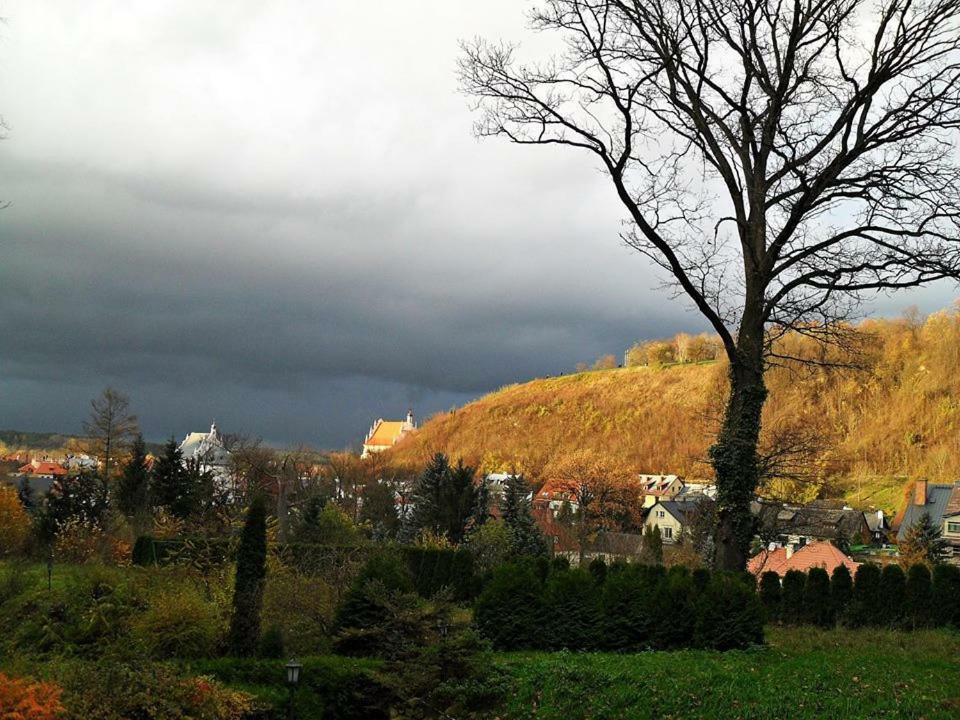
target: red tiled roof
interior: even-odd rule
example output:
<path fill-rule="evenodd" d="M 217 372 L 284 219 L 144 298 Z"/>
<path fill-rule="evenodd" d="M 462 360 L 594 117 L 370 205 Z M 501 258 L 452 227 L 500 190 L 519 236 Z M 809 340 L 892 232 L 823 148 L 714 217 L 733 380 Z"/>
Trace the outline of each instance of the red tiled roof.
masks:
<path fill-rule="evenodd" d="M 46 461 L 37 461 L 35 460 L 19 468 L 19 472 L 28 475 L 44 475 L 63 476 L 67 475 L 67 470 L 57 463 Z"/>
<path fill-rule="evenodd" d="M 796 570 L 804 572 L 816 567 L 824 568 L 829 574 L 841 564 L 846 565 L 850 572 L 854 573 L 859 565 L 829 542 L 823 541 L 816 541 L 808 544 L 793 553 L 789 559 L 785 548 L 778 548 L 772 551 L 762 551 L 748 562 L 748 570 L 753 574 L 758 576 L 765 572 L 771 571 L 783 576 L 788 570 Z"/>
<path fill-rule="evenodd" d="M 552 500 L 575 500 L 575 487 L 573 482 L 566 480 L 548 480 L 536 495 L 534 499 L 543 501 Z"/>

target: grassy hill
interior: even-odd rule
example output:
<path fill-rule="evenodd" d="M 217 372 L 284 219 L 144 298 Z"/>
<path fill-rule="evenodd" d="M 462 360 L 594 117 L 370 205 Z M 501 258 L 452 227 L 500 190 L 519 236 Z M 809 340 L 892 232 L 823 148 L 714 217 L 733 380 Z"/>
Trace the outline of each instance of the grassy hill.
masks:
<path fill-rule="evenodd" d="M 852 349 L 823 351 L 802 338 L 789 338 L 779 345 L 780 352 L 829 364 L 855 364 L 857 368 L 835 368 L 785 362 L 768 373 L 769 401 L 764 414 L 764 442 L 771 447 L 785 437 L 801 437 L 813 447 L 802 463 L 811 474 L 809 481 L 779 483 L 776 490 L 794 498 L 841 497 L 862 506 L 873 505 L 893 512 L 900 503 L 905 482 L 920 477 L 948 483 L 960 477 L 960 314 L 949 310 L 924 319 L 873 320 L 851 329 Z M 671 472 L 709 479 L 712 470 L 704 461 L 722 406 L 726 383 L 723 363 L 661 367 L 639 367 L 579 373 L 507 386 L 459 409 L 434 416 L 416 433 L 402 440 L 390 453 L 391 461 L 418 465 L 437 450 L 479 465 L 487 471 L 517 467 L 535 478 L 545 477 L 574 452 L 591 450 L 638 472 Z"/>

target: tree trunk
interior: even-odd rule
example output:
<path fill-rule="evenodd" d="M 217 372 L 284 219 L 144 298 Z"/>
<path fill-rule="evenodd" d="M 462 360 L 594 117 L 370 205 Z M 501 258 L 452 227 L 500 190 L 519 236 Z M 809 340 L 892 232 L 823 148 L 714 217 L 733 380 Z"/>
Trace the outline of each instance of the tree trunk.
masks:
<path fill-rule="evenodd" d="M 746 311 L 737 342 L 737 353 L 731 360 L 729 372 L 730 392 L 720 432 L 716 442 L 709 450 L 717 481 L 718 521 L 716 536 L 716 568 L 724 570 L 744 570 L 754 527 L 750 506 L 754 498 L 759 478 L 758 454 L 757 449 L 761 424 L 761 415 L 767 392 L 764 381 L 763 350 L 763 323 L 751 319 L 757 314 Z"/>

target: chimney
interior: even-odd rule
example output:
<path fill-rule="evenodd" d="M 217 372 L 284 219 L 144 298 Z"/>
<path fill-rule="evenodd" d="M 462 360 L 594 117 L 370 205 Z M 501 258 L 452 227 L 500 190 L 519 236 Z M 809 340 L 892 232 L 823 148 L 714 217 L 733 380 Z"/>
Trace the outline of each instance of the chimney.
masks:
<path fill-rule="evenodd" d="M 414 415 L 412 409 L 408 409 L 406 420 L 407 426 L 411 429 L 415 427 L 414 419 Z"/>
<path fill-rule="evenodd" d="M 790 543 L 785 544 L 785 554 L 787 561 L 792 557 L 794 550 L 794 546 Z"/>
<path fill-rule="evenodd" d="M 926 478 L 918 481 L 915 483 L 914 494 L 914 504 L 918 506 L 923 506 L 926 504 L 927 484 Z"/>

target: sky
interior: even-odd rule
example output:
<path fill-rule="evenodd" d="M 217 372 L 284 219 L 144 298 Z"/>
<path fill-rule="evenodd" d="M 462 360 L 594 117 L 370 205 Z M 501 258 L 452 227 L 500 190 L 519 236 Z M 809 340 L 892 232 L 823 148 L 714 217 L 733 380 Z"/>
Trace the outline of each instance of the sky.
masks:
<path fill-rule="evenodd" d="M 469 100 L 457 91 L 458 41 L 484 35 L 547 49 L 548 40 L 525 31 L 526 1 L 413 0 L 409 2 L 154 0 L 0 0 L 0 113 L 8 129 L 0 147 L 0 216 L 0 428 L 79 433 L 91 399 L 108 384 L 128 394 L 146 436 L 154 441 L 207 428 L 213 419 L 226 432 L 330 449 L 357 445 L 375 418 L 401 418 L 410 406 L 420 419 L 510 383 L 571 370 L 577 362 L 623 351 L 636 340 L 705 329 L 688 304 L 671 299 L 647 261 L 619 241 L 622 213 L 607 182 L 589 157 L 567 149 L 519 147 L 473 137 Z M 877 301 L 868 311 L 889 316 L 913 305 L 929 312 L 950 304 L 955 290 L 940 286 Z"/>

